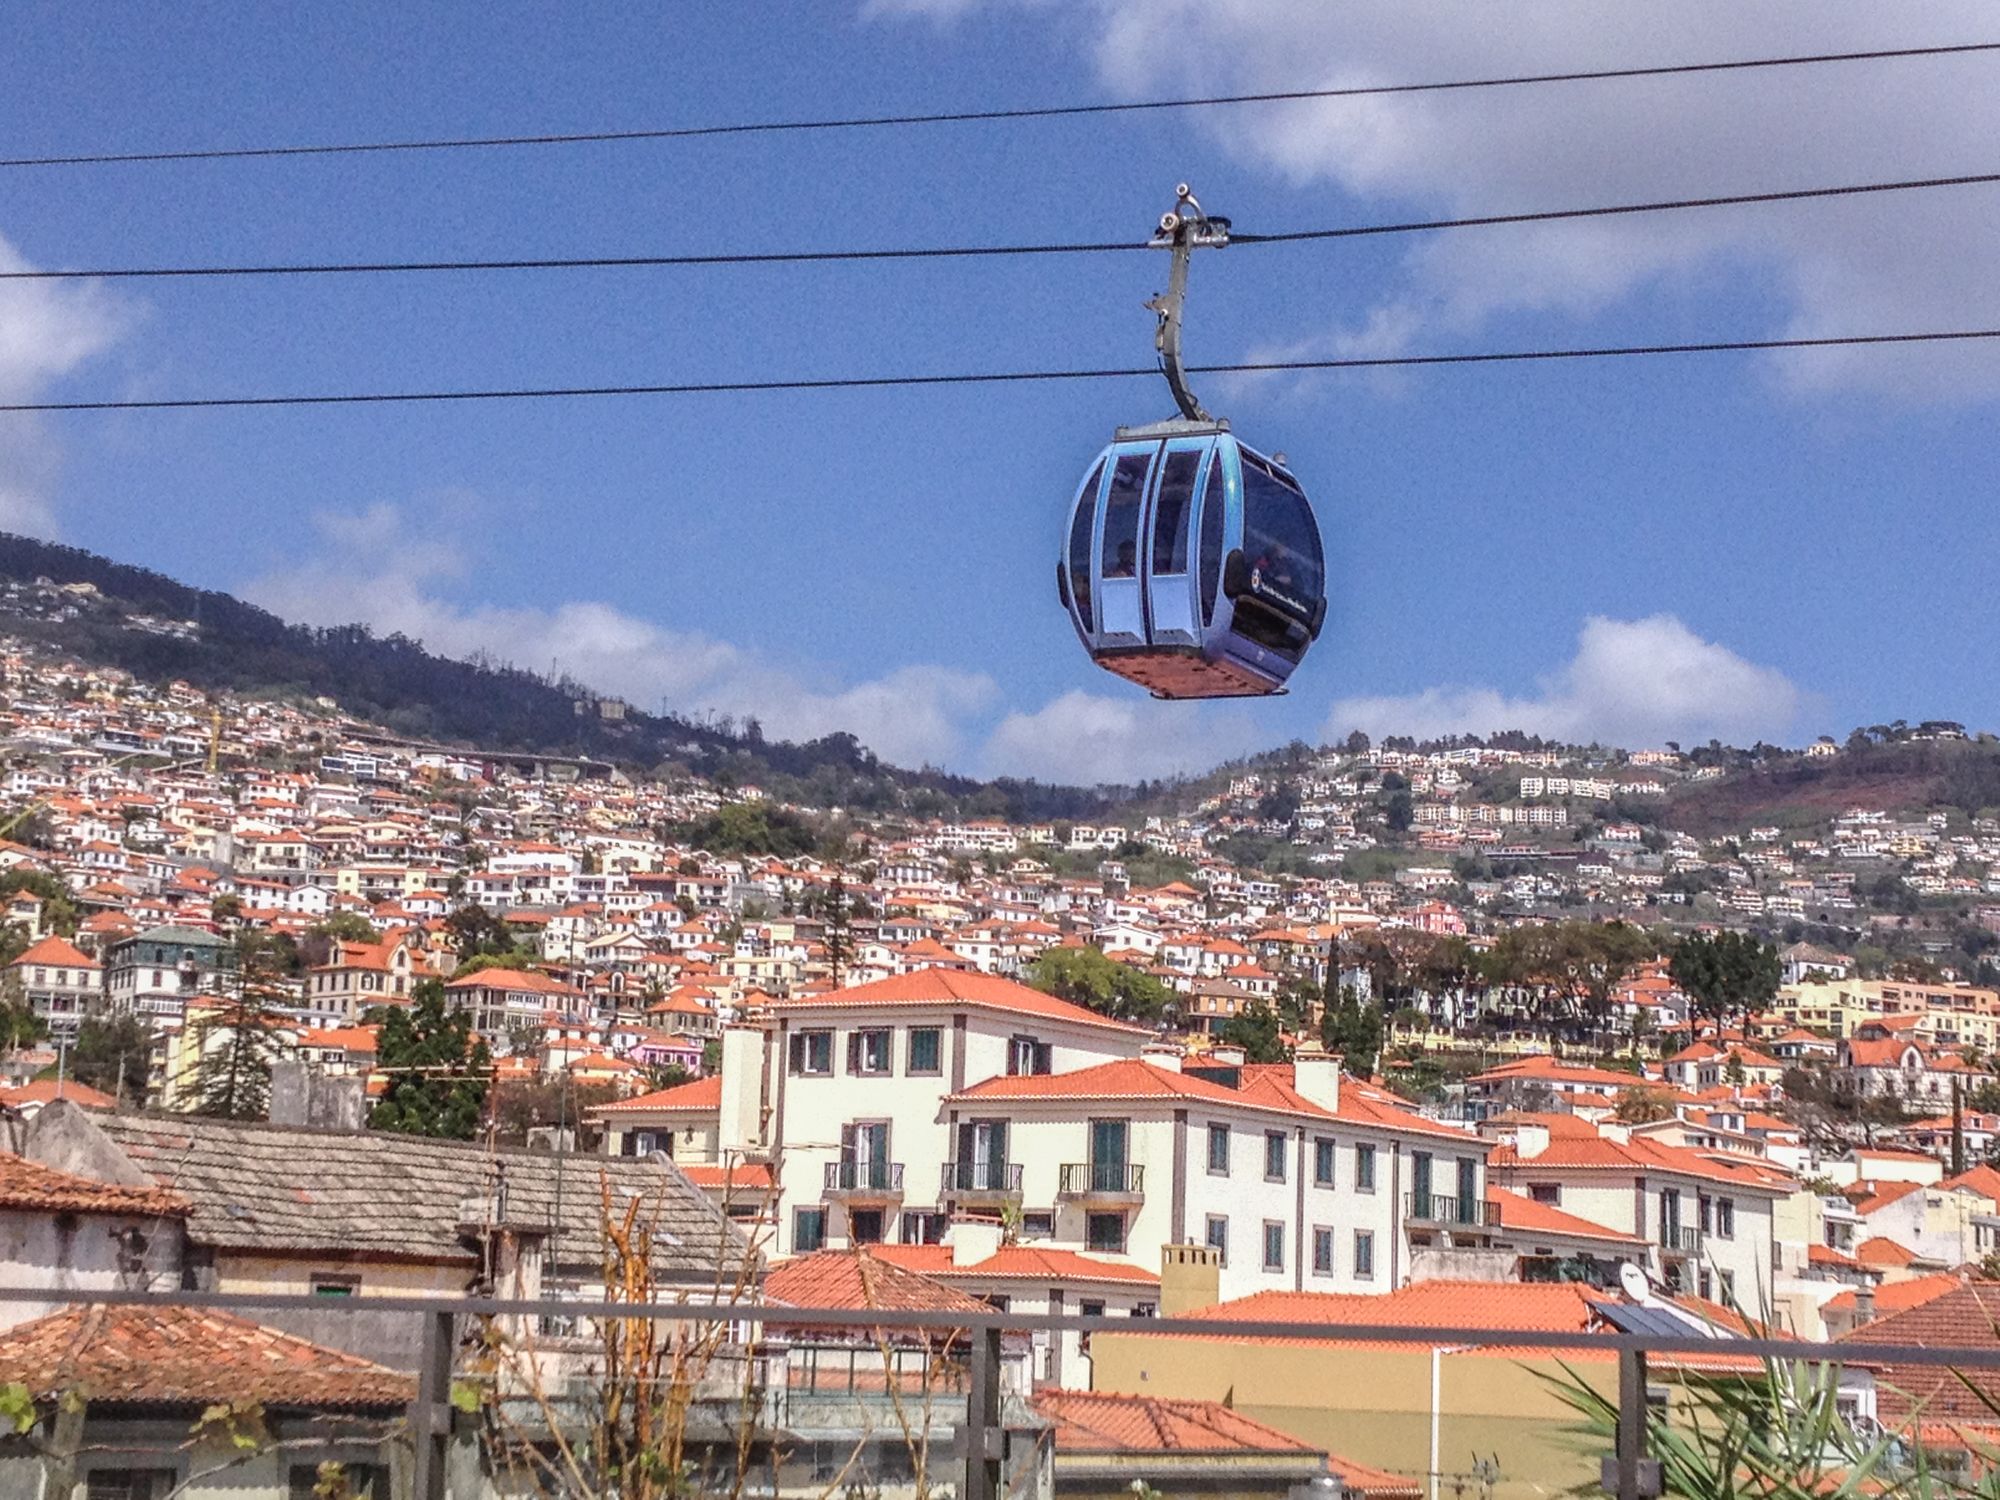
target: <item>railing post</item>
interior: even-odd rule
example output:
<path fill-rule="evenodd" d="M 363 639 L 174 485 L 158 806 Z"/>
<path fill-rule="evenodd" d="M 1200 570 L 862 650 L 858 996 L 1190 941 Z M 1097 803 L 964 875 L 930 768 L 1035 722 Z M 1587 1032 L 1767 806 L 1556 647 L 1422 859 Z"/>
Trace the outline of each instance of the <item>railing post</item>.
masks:
<path fill-rule="evenodd" d="M 412 1500 L 446 1500 L 446 1473 L 451 1423 L 450 1386 L 456 1346 L 453 1314 L 437 1311 L 420 1314 L 423 1326 L 419 1357 L 417 1396 L 410 1415 L 414 1447 Z"/>
<path fill-rule="evenodd" d="M 963 1436 L 965 1480 L 961 1494 L 962 1500 L 997 1500 L 1001 1492 L 1001 1462 L 1004 1436 L 1000 1423 L 1001 1332 L 996 1328 L 970 1329 L 971 1339 L 967 1418 Z"/>
<path fill-rule="evenodd" d="M 1621 1349 L 1618 1356 L 1619 1390 L 1615 1467 L 1617 1500 L 1648 1500 L 1659 1493 L 1657 1466 L 1646 1458 L 1647 1390 L 1647 1357 L 1642 1349 Z"/>

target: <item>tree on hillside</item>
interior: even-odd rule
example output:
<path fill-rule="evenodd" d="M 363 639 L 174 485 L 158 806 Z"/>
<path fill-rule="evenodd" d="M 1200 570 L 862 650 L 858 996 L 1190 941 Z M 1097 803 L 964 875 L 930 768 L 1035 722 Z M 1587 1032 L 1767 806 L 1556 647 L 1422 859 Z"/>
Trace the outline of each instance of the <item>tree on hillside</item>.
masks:
<path fill-rule="evenodd" d="M 1337 992 L 1324 1009 L 1320 1039 L 1327 1050 L 1342 1055 L 1348 1073 L 1364 1077 L 1374 1073 L 1383 1040 L 1383 1026 L 1380 1008 L 1374 1003 L 1363 1004 L 1352 986 L 1337 986 Z"/>
<path fill-rule="evenodd" d="M 467 1012 L 446 1010 L 444 986 L 435 979 L 424 979 L 413 988 L 410 1006 L 383 1007 L 370 1014 L 380 1025 L 377 1043 L 377 1067 L 389 1081 L 387 1091 L 371 1113 L 369 1127 L 384 1131 L 457 1139 L 472 1139 L 478 1128 L 493 1074 L 487 1044 L 474 1036 Z"/>
<path fill-rule="evenodd" d="M 263 1119 L 268 1114 L 272 1065 L 279 1048 L 271 1008 L 289 998 L 280 955 L 268 933 L 246 928 L 236 934 L 236 993 L 219 999 L 189 1030 L 197 1052 L 193 1084 L 196 1113 L 227 1119 Z"/>
<path fill-rule="evenodd" d="M 1614 1119 L 1624 1124 L 1643 1124 L 1672 1118 L 1675 1113 L 1674 1097 L 1671 1091 L 1652 1084 L 1639 1084 L 1620 1090 L 1611 1112 Z"/>
<path fill-rule="evenodd" d="M 1777 993 L 1782 966 L 1776 949 L 1750 935 L 1725 930 L 1714 935 L 1692 934 L 1682 939 L 1675 949 L 1670 966 L 1671 978 L 1690 998 L 1697 1014 L 1713 1019 L 1721 1025 L 1766 1007 Z"/>
<path fill-rule="evenodd" d="M 1055 947 L 1046 950 L 1029 965 L 1023 977 L 1031 987 L 1112 1018 L 1150 1026 L 1176 1008 L 1173 994 L 1157 978 L 1111 959 L 1096 947 Z"/>
<path fill-rule="evenodd" d="M 68 1059 L 69 1074 L 81 1083 L 134 1105 L 145 1100 L 153 1045 L 152 1033 L 146 1024 L 134 1015 L 85 1017 L 81 1022 Z"/>
<path fill-rule="evenodd" d="M 1217 1044 L 1243 1048 L 1248 1063 L 1274 1063 L 1287 1061 L 1291 1051 L 1283 1041 L 1277 1013 L 1262 1000 L 1253 1000 L 1237 1015 L 1227 1019 L 1215 1035 Z"/>
<path fill-rule="evenodd" d="M 843 872 L 837 868 L 818 904 L 822 928 L 822 937 L 832 982 L 835 988 L 841 987 L 846 972 L 853 959 L 852 909 Z"/>

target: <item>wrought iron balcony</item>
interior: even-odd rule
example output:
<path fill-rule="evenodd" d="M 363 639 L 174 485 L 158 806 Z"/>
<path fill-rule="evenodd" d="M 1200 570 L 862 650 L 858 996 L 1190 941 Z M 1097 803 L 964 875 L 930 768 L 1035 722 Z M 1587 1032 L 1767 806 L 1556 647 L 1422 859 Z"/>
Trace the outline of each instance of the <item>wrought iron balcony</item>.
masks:
<path fill-rule="evenodd" d="M 1437 1224 L 1449 1227 L 1497 1227 L 1499 1220 L 1498 1206 L 1483 1198 L 1464 1198 L 1449 1194 L 1424 1194 L 1410 1193 L 1405 1195 L 1404 1209 L 1406 1221 L 1415 1224 Z"/>
<path fill-rule="evenodd" d="M 1659 1230 L 1658 1241 L 1668 1254 L 1689 1255 L 1697 1253 L 1700 1247 L 1700 1233 L 1697 1228 L 1690 1226 L 1663 1225 Z"/>
<path fill-rule="evenodd" d="M 1023 1166 L 1018 1163 L 973 1160 L 969 1161 L 950 1161 L 943 1164 L 941 1179 L 941 1197 L 964 1200 L 989 1199 L 1019 1199 L 1022 1194 Z"/>
<path fill-rule="evenodd" d="M 1059 1198 L 1127 1202 L 1136 1202 L 1144 1197 L 1144 1169 L 1141 1165 L 1126 1163 L 1070 1163 L 1061 1165 L 1059 1180 Z"/>
<path fill-rule="evenodd" d="M 869 1161 L 838 1161 L 825 1163 L 823 1189 L 826 1196 L 859 1201 L 901 1199 L 904 1191 L 904 1164 L 899 1162 Z"/>

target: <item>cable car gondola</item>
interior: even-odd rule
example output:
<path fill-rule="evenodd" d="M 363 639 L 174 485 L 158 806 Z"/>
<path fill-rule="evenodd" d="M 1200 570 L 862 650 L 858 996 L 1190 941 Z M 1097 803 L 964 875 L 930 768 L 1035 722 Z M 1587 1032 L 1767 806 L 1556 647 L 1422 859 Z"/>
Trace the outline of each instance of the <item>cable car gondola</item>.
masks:
<path fill-rule="evenodd" d="M 1187 387 L 1179 349 L 1180 317 L 1192 248 L 1227 244 L 1228 220 L 1205 215 L 1184 184 L 1174 211 L 1162 217 L 1153 245 L 1173 250 L 1168 292 L 1146 304 L 1158 313 L 1156 348 L 1182 416 L 1168 421 L 1120 429 L 1090 468 L 1069 510 L 1057 572 L 1058 592 L 1084 645 L 1098 664 L 1165 699 L 1259 696 L 1279 692 L 1322 627 L 1326 610 L 1324 556 L 1318 525 L 1304 491 L 1281 455 L 1255 451 L 1204 410 Z"/>

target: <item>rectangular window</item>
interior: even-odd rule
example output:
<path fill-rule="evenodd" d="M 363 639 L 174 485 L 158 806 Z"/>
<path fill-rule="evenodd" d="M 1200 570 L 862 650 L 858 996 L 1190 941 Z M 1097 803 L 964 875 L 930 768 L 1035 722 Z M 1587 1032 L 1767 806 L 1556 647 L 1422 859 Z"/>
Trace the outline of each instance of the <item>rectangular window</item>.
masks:
<path fill-rule="evenodd" d="M 899 1217 L 899 1241 L 907 1245 L 930 1245 L 941 1244 L 948 1217 L 943 1212 L 906 1210 Z"/>
<path fill-rule="evenodd" d="M 1312 1240 L 1313 1268 L 1314 1275 L 1329 1276 L 1334 1275 L 1334 1231 L 1327 1227 L 1314 1227 Z"/>
<path fill-rule="evenodd" d="M 1353 1265 L 1355 1278 L 1372 1280 L 1374 1273 L 1374 1236 L 1371 1231 L 1355 1230 L 1354 1235 Z"/>
<path fill-rule="evenodd" d="M 1357 1191 L 1374 1192 L 1376 1184 L 1376 1147 L 1368 1144 L 1358 1144 L 1355 1148 L 1355 1184 Z"/>
<path fill-rule="evenodd" d="M 938 1027 L 914 1028 L 909 1031 L 907 1070 L 910 1075 L 935 1075 L 941 1073 L 941 1032 Z"/>
<path fill-rule="evenodd" d="M 350 1297 L 358 1294 L 362 1279 L 357 1275 L 343 1275 L 314 1273 L 310 1278 L 311 1295 L 323 1297 Z"/>
<path fill-rule="evenodd" d="M 1217 1252 L 1222 1265 L 1226 1267 L 1228 1263 L 1228 1220 L 1226 1216 L 1210 1215 L 1205 1219 L 1204 1238 L 1205 1244 Z"/>
<path fill-rule="evenodd" d="M 1715 1233 L 1719 1238 L 1728 1239 L 1733 1238 L 1735 1225 L 1734 1200 L 1719 1197 L 1714 1203 L 1715 1221 Z"/>
<path fill-rule="evenodd" d="M 826 1234 L 826 1210 L 820 1207 L 802 1208 L 794 1210 L 793 1252 L 797 1254 L 805 1254 L 817 1251 L 824 1247 Z"/>
<path fill-rule="evenodd" d="M 1317 1138 L 1314 1143 L 1314 1185 L 1329 1189 L 1335 1186 L 1336 1155 L 1336 1141 L 1326 1138 Z"/>
<path fill-rule="evenodd" d="M 833 1032 L 825 1030 L 794 1032 L 789 1041 L 789 1069 L 792 1074 L 800 1076 L 830 1076 L 832 1072 L 832 1052 Z"/>
<path fill-rule="evenodd" d="M 1086 1248 L 1093 1251 L 1116 1253 L 1124 1253 L 1127 1247 L 1126 1218 L 1122 1213 L 1091 1212 L 1086 1217 Z"/>
<path fill-rule="evenodd" d="M 1055 1218 L 1053 1211 L 1034 1211 L 1023 1213 L 1021 1221 L 1021 1235 L 1024 1240 L 1053 1239 Z"/>
<path fill-rule="evenodd" d="M 1286 1134 L 1281 1131 L 1267 1131 L 1264 1138 L 1265 1158 L 1263 1171 L 1267 1181 L 1283 1182 L 1286 1177 Z"/>
<path fill-rule="evenodd" d="M 868 1029 L 854 1032 L 849 1038 L 848 1055 L 848 1070 L 850 1074 L 862 1076 L 886 1076 L 892 1071 L 891 1054 L 891 1032 L 887 1029 Z"/>
<path fill-rule="evenodd" d="M 1052 1073 L 1052 1048 L 1049 1044 L 1028 1036 L 1017 1036 L 1010 1039 L 1008 1054 L 1008 1074 L 1014 1076 L 1046 1075 Z"/>
<path fill-rule="evenodd" d="M 1719 1300 L 1726 1305 L 1734 1305 L 1734 1272 L 1720 1269 L 1717 1273 Z"/>
<path fill-rule="evenodd" d="M 1226 1176 L 1230 1169 L 1230 1128 L 1225 1124 L 1210 1123 L 1207 1127 L 1207 1165 L 1209 1173 Z"/>
<path fill-rule="evenodd" d="M 884 1238 L 884 1212 L 880 1209 L 851 1209 L 848 1214 L 848 1230 L 851 1244 L 858 1245 L 883 1243 Z"/>
<path fill-rule="evenodd" d="M 1528 1185 L 1528 1195 L 1532 1202 L 1554 1206 L 1559 1206 L 1561 1201 L 1561 1184 L 1551 1183 L 1533 1183 Z"/>
<path fill-rule="evenodd" d="M 1266 1220 L 1263 1225 L 1263 1269 L 1268 1272 L 1283 1271 L 1284 1265 L 1286 1228 L 1283 1222 Z"/>

